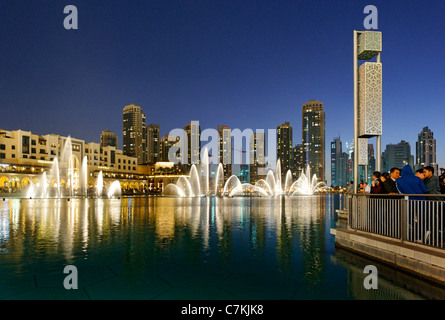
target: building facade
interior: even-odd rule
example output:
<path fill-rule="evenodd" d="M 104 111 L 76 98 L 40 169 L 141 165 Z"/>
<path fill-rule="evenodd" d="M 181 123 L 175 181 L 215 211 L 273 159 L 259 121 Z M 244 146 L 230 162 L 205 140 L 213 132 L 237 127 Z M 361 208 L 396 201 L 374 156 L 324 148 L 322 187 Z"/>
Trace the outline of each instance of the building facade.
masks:
<path fill-rule="evenodd" d="M 196 165 L 200 163 L 201 141 L 201 129 L 198 121 L 192 121 L 184 127 L 184 131 L 186 136 L 187 150 L 187 155 L 185 159 L 188 165 Z"/>
<path fill-rule="evenodd" d="M 50 187 L 54 187 L 55 181 L 54 177 L 50 178 L 51 173 L 58 167 L 60 176 L 60 188 L 67 188 L 70 181 L 76 186 L 80 185 L 81 170 L 85 160 L 89 177 L 94 181 L 95 173 L 103 171 L 105 176 L 110 175 L 119 178 L 129 178 L 137 173 L 137 158 L 124 156 L 122 151 L 110 146 L 101 148 L 99 143 L 90 143 L 86 144 L 84 140 L 52 134 L 46 135 L 37 135 L 27 131 L 20 130 L 12 131 L 0 130 L 0 189 L 5 190 L 25 189 L 31 182 L 37 184 L 42 181 L 43 175 L 47 173 L 48 182 Z"/>
<path fill-rule="evenodd" d="M 160 148 L 159 161 L 162 162 L 173 162 L 174 159 L 169 159 L 169 154 L 170 148 L 176 145 L 178 145 L 178 150 L 176 154 L 176 159 L 181 159 L 180 148 L 179 149 L 180 145 L 181 142 L 180 137 L 176 136 L 173 140 L 168 140 L 168 136 L 165 136 L 161 138 L 160 143 Z"/>
<path fill-rule="evenodd" d="M 319 181 L 325 181 L 325 116 L 323 102 L 311 100 L 302 106 L 302 136 L 304 151 L 304 166 L 309 166 L 312 174 L 316 174 Z"/>
<path fill-rule="evenodd" d="M 293 163 L 293 134 L 292 127 L 289 122 L 285 122 L 285 123 L 277 127 L 277 160 L 280 159 L 281 169 L 281 178 L 283 182 L 288 171 L 289 170 L 293 171 L 292 161 Z"/>
<path fill-rule="evenodd" d="M 250 155 L 249 159 L 250 163 L 250 167 L 249 174 L 250 183 L 254 185 L 259 179 L 264 179 L 266 175 L 265 170 L 266 172 L 265 157 L 265 134 L 261 132 L 258 132 L 251 135 L 250 140 L 250 150 L 249 148 Z"/>
<path fill-rule="evenodd" d="M 116 148 L 118 148 L 118 138 L 116 134 L 107 129 L 107 130 L 102 131 L 100 138 L 100 146 L 103 147 L 112 146 Z"/>
<path fill-rule="evenodd" d="M 402 169 L 406 165 L 410 165 L 412 168 L 413 166 L 414 159 L 411 153 L 411 148 L 409 143 L 403 140 L 397 144 L 388 144 L 385 150 L 382 155 L 382 162 L 383 172 L 389 172 L 393 168 L 397 168 Z"/>
<path fill-rule="evenodd" d="M 226 126 L 220 125 L 219 127 L 218 125 L 219 147 L 218 160 L 223 166 L 224 176 L 227 180 L 232 174 L 232 142 L 231 129 Z"/>
<path fill-rule="evenodd" d="M 300 145 L 296 145 L 293 149 L 292 174 L 294 180 L 298 179 L 303 171 L 304 169 L 304 148 L 302 144 L 298 144 Z"/>
<path fill-rule="evenodd" d="M 427 127 L 422 128 L 424 129 L 418 134 L 418 139 L 416 143 L 416 162 L 415 169 L 423 168 L 427 166 L 432 166 L 435 170 L 435 175 L 438 175 L 438 165 L 436 161 L 436 139 L 435 139 L 432 131 Z"/>
<path fill-rule="evenodd" d="M 147 161 L 149 164 L 153 164 L 159 161 L 160 161 L 160 125 L 158 124 L 151 124 L 147 126 Z"/>
<path fill-rule="evenodd" d="M 146 129 L 146 117 L 141 107 L 135 104 L 131 104 L 124 107 L 123 112 L 123 154 L 129 156 L 137 158 L 138 164 L 143 164 L 147 162 L 147 145 L 146 141 L 147 137 Z"/>

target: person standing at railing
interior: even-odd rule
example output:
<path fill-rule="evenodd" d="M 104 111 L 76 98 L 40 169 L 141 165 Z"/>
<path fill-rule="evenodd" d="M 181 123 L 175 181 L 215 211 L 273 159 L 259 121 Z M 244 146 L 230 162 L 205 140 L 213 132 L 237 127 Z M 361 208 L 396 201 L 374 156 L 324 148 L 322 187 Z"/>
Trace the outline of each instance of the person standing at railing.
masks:
<path fill-rule="evenodd" d="M 402 168 L 401 177 L 396 180 L 396 186 L 400 193 L 405 194 L 423 194 L 427 193 L 426 187 L 422 180 L 418 177 L 413 174 L 412 168 L 408 165 L 406 165 Z M 426 200 L 426 197 L 410 197 L 410 199 L 415 200 Z"/>
<path fill-rule="evenodd" d="M 372 179 L 373 179 L 371 183 L 371 189 L 370 193 L 373 194 L 380 194 L 381 192 L 383 183 L 382 182 L 380 178 L 381 178 L 381 174 L 379 171 L 375 171 L 373 174 Z"/>
<path fill-rule="evenodd" d="M 353 181 L 350 181 L 349 184 L 347 191 L 348 195 L 349 194 L 353 193 L 354 188 L 353 183 Z"/>
<path fill-rule="evenodd" d="M 439 177 L 440 187 L 441 194 L 445 194 L 445 175 L 442 175 Z"/>
<path fill-rule="evenodd" d="M 396 185 L 396 181 L 400 176 L 400 169 L 396 168 L 392 168 L 390 171 L 390 176 L 389 178 L 385 180 L 384 184 L 385 190 L 386 190 L 388 194 L 399 194 L 399 190 L 398 190 Z"/>
<path fill-rule="evenodd" d="M 416 169 L 415 176 L 420 178 L 421 180 L 422 178 L 422 182 L 425 178 L 425 176 L 423 170 L 424 169 L 418 169 L 417 171 Z"/>
<path fill-rule="evenodd" d="M 385 187 L 385 181 L 390 178 L 389 174 L 387 172 L 383 172 L 385 173 L 382 173 L 380 178 L 381 182 L 381 187 L 380 194 L 388 194 L 388 192 Z"/>
<path fill-rule="evenodd" d="M 370 184 L 369 186 L 367 182 L 364 182 L 363 185 L 363 193 L 368 194 L 370 194 L 371 193 L 371 189 Z"/>
<path fill-rule="evenodd" d="M 419 176 L 415 176 L 412 169 L 409 165 L 405 165 L 402 169 L 402 173 L 401 177 L 397 180 L 396 184 L 399 191 L 403 194 L 425 194 L 427 191 L 425 184 Z M 420 226 L 424 226 L 426 221 L 427 215 L 425 211 L 423 206 L 419 206 L 417 211 L 412 214 L 409 222 L 412 229 L 410 230 L 416 230 L 416 240 L 423 242 L 425 238 L 425 228 Z M 413 196 L 408 198 L 411 200 L 426 200 L 426 197 L 415 197 Z M 410 207 L 414 209 L 414 206 Z"/>
<path fill-rule="evenodd" d="M 441 194 L 440 190 L 440 186 L 439 179 L 434 174 L 434 169 L 432 166 L 428 166 L 423 169 L 425 178 L 424 181 L 427 190 L 426 194 Z M 442 201 L 444 199 L 441 197 L 429 197 L 429 201 L 430 200 Z"/>

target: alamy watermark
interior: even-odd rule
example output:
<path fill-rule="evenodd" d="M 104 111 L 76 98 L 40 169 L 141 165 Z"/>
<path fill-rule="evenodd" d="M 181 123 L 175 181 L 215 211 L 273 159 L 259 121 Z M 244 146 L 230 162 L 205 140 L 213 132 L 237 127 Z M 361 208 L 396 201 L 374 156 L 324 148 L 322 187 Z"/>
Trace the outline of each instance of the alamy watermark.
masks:
<path fill-rule="evenodd" d="M 378 10 L 376 6 L 372 5 L 367 5 L 364 9 L 364 14 L 368 14 L 369 15 L 365 17 L 363 24 L 365 29 L 368 30 L 374 29 L 378 29 Z"/>
<path fill-rule="evenodd" d="M 76 266 L 72 265 L 66 265 L 63 271 L 64 274 L 68 274 L 64 279 L 63 284 L 64 288 L 68 290 L 74 289 L 78 289 L 78 271 Z"/>
<path fill-rule="evenodd" d="M 369 290 L 372 289 L 378 289 L 378 272 L 377 268 L 373 265 L 367 265 L 364 269 L 364 273 L 367 274 L 368 274 L 365 278 L 363 284 L 365 289 Z"/>
<path fill-rule="evenodd" d="M 69 30 L 73 29 L 77 30 L 78 28 L 78 11 L 76 6 L 72 5 L 67 5 L 64 9 L 63 13 L 69 15 L 64 18 L 63 24 L 65 29 Z"/>
<path fill-rule="evenodd" d="M 213 128 L 204 129 L 199 135 L 198 130 L 187 131 L 181 128 L 177 128 L 170 131 L 168 135 L 168 139 L 172 144 L 168 151 L 168 160 L 176 164 L 191 164 L 195 163 L 212 164 L 254 164 L 262 166 L 269 164 L 275 164 L 277 160 L 277 129 L 267 129 L 267 136 L 264 129 L 253 130 L 249 128 L 243 130 L 226 128 L 221 137 L 219 131 Z M 224 150 L 222 158 L 219 156 L 221 145 Z"/>

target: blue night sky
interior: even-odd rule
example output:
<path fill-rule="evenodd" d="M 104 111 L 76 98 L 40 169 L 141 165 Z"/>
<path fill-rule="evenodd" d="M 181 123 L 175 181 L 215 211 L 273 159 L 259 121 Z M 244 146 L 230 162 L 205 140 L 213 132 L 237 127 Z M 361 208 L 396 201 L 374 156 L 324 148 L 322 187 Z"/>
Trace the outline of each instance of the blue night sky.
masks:
<path fill-rule="evenodd" d="M 353 140 L 353 96 L 352 35 L 354 29 L 363 30 L 364 7 L 370 3 L 379 9 L 379 29 L 383 34 L 383 122 L 382 152 L 387 144 L 409 141 L 414 155 L 417 136 L 424 126 L 430 126 L 437 140 L 438 164 L 445 167 L 445 128 L 443 124 L 445 93 L 445 64 L 441 61 L 445 51 L 445 4 L 444 0 L 412 1 L 348 1 L 344 0 L 278 1 L 213 0 L 149 1 L 76 1 L 72 0 L 42 1 L 1 0 L 0 5 L 0 71 L 0 128 L 8 130 L 24 129 L 38 134 L 57 133 L 99 143 L 100 131 L 107 129 L 117 133 L 122 144 L 122 108 L 131 103 L 142 105 L 149 123 L 160 123 L 162 135 L 193 120 L 199 120 L 202 128 L 215 128 L 221 124 L 234 128 L 270 129 L 289 120 L 294 129 L 294 145 L 301 142 L 301 105 L 312 99 L 323 101 L 326 115 L 326 162 L 330 162 L 329 148 L 331 140 L 340 134 L 343 143 Z M 67 31 L 63 26 L 65 5 L 76 5 L 79 13 L 79 29 Z"/>

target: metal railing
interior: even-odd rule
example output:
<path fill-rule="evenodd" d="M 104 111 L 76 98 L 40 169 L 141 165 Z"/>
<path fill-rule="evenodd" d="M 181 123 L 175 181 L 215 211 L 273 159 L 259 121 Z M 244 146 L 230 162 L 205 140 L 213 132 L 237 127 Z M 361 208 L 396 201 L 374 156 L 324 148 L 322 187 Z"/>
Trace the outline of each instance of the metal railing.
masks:
<path fill-rule="evenodd" d="M 445 230 L 444 215 L 444 200 L 439 200 L 438 195 L 385 195 L 363 194 L 353 194 L 349 196 L 349 212 L 348 227 L 354 229 L 411 242 L 418 243 L 438 248 L 444 248 L 444 234 Z"/>

